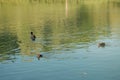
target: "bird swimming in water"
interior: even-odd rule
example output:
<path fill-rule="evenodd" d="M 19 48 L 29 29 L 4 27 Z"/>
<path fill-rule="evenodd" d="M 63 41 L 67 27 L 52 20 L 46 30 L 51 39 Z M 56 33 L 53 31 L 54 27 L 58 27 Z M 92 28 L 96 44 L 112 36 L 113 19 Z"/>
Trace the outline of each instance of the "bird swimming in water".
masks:
<path fill-rule="evenodd" d="M 106 44 L 103 42 L 102 42 L 98 44 L 98 47 L 105 47 Z"/>
<path fill-rule="evenodd" d="M 36 37 L 32 31 L 31 33 L 31 40 L 34 41 L 35 41 Z"/>
<path fill-rule="evenodd" d="M 37 54 L 37 57 L 39 61 L 42 56 L 43 58 L 43 55 L 41 54 Z"/>

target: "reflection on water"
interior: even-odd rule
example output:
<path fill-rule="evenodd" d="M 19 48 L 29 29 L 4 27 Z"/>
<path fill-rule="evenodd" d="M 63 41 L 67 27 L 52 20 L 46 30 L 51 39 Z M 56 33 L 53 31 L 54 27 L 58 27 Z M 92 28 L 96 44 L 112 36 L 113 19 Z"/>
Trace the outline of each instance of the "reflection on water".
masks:
<path fill-rule="evenodd" d="M 95 41 L 99 39 L 99 36 L 110 36 L 115 31 L 111 31 L 115 28 L 113 27 L 119 24 L 119 19 L 116 17 L 119 17 L 119 2 L 113 2 L 108 0 L 108 2 L 103 2 L 95 4 L 90 3 L 77 0 L 78 2 L 75 3 L 70 0 L 71 1 L 66 0 L 64 3 L 64 0 L 60 2 L 54 2 L 53 0 L 53 3 L 57 3 L 52 5 L 52 1 L 48 2 L 47 1 L 43 4 L 44 1 L 40 0 L 37 1 L 43 1 L 41 2 L 36 2 L 34 6 L 34 0 L 30 0 L 29 4 L 25 2 L 23 2 L 27 4 L 21 5 L 24 3 L 20 3 L 20 5 L 19 6 L 16 2 L 16 5 L 11 5 L 11 3 L 9 2 L 1 2 L 0 13 L 0 38 L 1 44 L 0 42 L 1 57 L 4 53 L 4 55 L 8 54 L 15 54 L 11 51 L 18 48 L 20 49 L 19 53 L 22 55 L 31 55 L 31 53 L 38 54 L 36 53 L 45 52 L 50 52 L 54 50 L 56 48 L 60 50 L 63 50 L 68 47 L 69 47 L 71 51 L 77 45 L 76 44 L 86 43 L 90 43 Z M 37 35 L 37 39 L 35 42 L 31 42 L 30 38 L 30 34 L 28 34 L 32 31 Z M 68 46 L 72 43 L 76 45 Z M 4 4 L 6 3 L 10 3 L 10 4 Z"/>
<path fill-rule="evenodd" d="M 38 54 L 42 54 L 44 60 L 56 59 L 59 60 L 72 59 L 73 63 L 72 64 L 72 60 L 68 65 L 73 64 L 77 65 L 74 61 L 75 60 L 80 60 L 84 62 L 83 59 L 87 59 L 92 62 L 93 59 L 93 61 L 97 61 L 97 57 L 99 58 L 102 56 L 99 54 L 100 57 L 97 56 L 96 54 L 101 52 L 101 54 L 105 55 L 102 53 L 107 53 L 107 49 L 110 54 L 112 54 L 106 46 L 110 48 L 118 55 L 119 49 L 118 49 L 120 41 L 120 34 L 119 30 L 120 16 L 120 1 L 116 0 L 103 0 L 97 1 L 91 0 L 90 2 L 86 0 L 0 0 L 0 63 L 8 63 L 12 62 L 12 63 L 21 61 L 24 62 L 32 62 L 36 59 Z M 97 46 L 99 42 L 103 42 L 107 43 L 105 48 L 99 48 Z M 36 36 L 36 40 L 34 41 L 31 40 L 31 36 L 30 32 L 33 32 Z M 83 71 L 79 74 L 83 77 L 82 78 L 86 77 L 89 73 Z M 85 65 L 84 67 L 83 65 L 81 69 L 85 70 Z M 85 80 L 90 80 L 90 76 L 89 74 L 89 79 Z M 89 64 L 88 66 L 93 64 L 87 63 Z M 68 69 L 72 69 L 69 66 Z M 99 72 L 101 70 L 95 70 Z M 64 67 L 62 66 L 58 64 L 59 66 Z M 103 59 L 103 61 L 105 60 L 107 59 Z M 92 71 L 90 71 L 93 75 Z M 112 43 L 113 45 L 109 44 Z M 76 73 L 77 75 L 77 72 L 73 72 Z M 77 69 L 79 69 L 78 66 Z M 94 63 L 97 64 L 99 63 Z"/>

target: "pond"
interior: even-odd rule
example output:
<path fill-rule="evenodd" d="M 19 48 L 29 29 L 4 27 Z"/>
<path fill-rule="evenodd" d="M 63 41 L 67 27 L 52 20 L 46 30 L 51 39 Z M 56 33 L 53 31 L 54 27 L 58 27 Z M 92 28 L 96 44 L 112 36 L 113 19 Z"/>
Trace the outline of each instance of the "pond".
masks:
<path fill-rule="evenodd" d="M 0 80 L 57 80 L 114 80 L 120 80 L 120 61 L 119 63 L 120 57 L 120 17 L 120 0 L 102 0 L 98 1 L 90 0 L 92 1 L 82 0 L 5 0 L 7 1 L 1 0 L 0 3 Z M 31 32 L 35 33 L 36 38 L 34 42 L 31 39 Z M 105 47 L 98 47 L 98 44 L 102 42 L 105 43 Z M 44 55 L 39 60 L 37 57 L 38 54 Z"/>

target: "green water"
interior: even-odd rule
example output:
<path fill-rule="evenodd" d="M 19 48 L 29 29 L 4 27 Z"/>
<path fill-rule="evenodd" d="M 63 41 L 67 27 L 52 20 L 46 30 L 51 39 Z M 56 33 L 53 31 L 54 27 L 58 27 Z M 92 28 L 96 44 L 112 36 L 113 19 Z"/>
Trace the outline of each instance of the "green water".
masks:
<path fill-rule="evenodd" d="M 57 80 L 114 80 L 120 80 L 120 71 L 119 69 L 120 65 L 119 61 L 120 59 L 120 30 L 120 0 L 104 0 L 98 1 L 76 0 L 10 0 L 1 0 L 0 3 L 0 80 Z M 37 36 L 36 40 L 32 41 L 30 37 L 31 30 Z M 98 43 L 105 41 L 106 45 L 103 49 L 102 47 L 98 48 Z M 41 54 L 44 56 L 38 60 L 37 58 L 37 54 Z"/>

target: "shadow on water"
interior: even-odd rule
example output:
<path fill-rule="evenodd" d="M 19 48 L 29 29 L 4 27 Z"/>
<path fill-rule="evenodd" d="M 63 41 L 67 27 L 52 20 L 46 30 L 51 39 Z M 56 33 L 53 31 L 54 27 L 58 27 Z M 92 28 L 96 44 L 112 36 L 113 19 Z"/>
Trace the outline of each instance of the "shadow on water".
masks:
<path fill-rule="evenodd" d="M 93 27 L 93 22 L 91 21 L 93 21 L 91 17 L 90 16 L 89 10 L 87 5 L 83 4 L 80 6 L 81 7 L 77 9 L 76 20 L 76 24 L 78 27 L 82 27 L 82 26 L 87 27 L 90 28 L 88 27 Z"/>
<path fill-rule="evenodd" d="M 42 38 L 44 42 L 43 47 L 43 51 L 46 51 L 44 52 L 49 51 L 52 49 L 52 41 L 51 37 L 53 36 L 52 33 L 53 35 L 52 29 L 52 25 L 53 27 L 52 22 L 50 19 L 49 21 L 45 21 L 44 24 L 44 26 L 42 34 L 43 34 Z"/>
<path fill-rule="evenodd" d="M 113 5 L 119 7 L 120 7 L 120 1 L 116 1 L 118 2 L 113 2 Z"/>
<path fill-rule="evenodd" d="M 3 32 L 0 36 L 0 62 L 4 61 L 5 60 L 9 60 L 13 62 L 15 61 L 13 60 L 17 59 L 15 57 L 17 52 L 19 52 L 17 41 L 17 37 L 16 36 L 11 34 L 8 32 L 4 33 Z"/>

